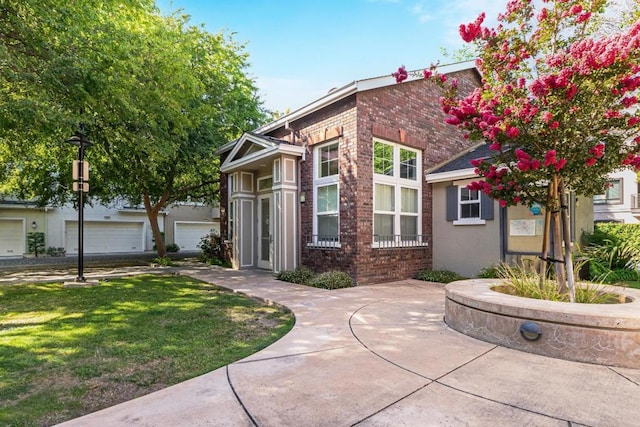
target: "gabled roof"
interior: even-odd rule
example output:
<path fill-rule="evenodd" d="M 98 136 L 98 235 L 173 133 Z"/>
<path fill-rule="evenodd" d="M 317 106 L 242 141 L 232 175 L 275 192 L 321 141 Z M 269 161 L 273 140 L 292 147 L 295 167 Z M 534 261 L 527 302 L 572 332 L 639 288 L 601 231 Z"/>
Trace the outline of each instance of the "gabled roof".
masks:
<path fill-rule="evenodd" d="M 297 120 L 359 92 L 390 86 L 397 85 L 394 77 L 390 75 L 377 77 L 354 81 L 342 87 L 332 90 L 324 96 L 298 109 L 256 129 L 251 133 L 255 135 L 263 135 L 281 127 L 285 126 L 290 122 Z M 475 61 L 466 61 L 452 64 L 444 65 L 437 67 L 438 72 L 444 74 L 466 70 L 475 69 Z M 218 148 L 217 154 L 221 154 L 230 150 L 235 146 L 236 141 L 232 141 Z M 418 80 L 422 80 L 421 72 L 410 72 L 406 82 Z"/>
<path fill-rule="evenodd" d="M 471 165 L 471 161 L 475 159 L 482 159 L 492 157 L 492 153 L 487 144 L 481 143 L 462 152 L 453 158 L 439 165 L 428 171 L 425 177 L 427 182 L 431 183 L 436 182 L 448 181 L 456 179 L 463 179 L 476 177 L 475 168 Z"/>
<path fill-rule="evenodd" d="M 344 86 L 331 91 L 326 95 L 282 117 L 255 130 L 256 133 L 267 133 L 284 125 L 288 122 L 294 121 L 354 94 L 360 92 L 398 84 L 393 76 L 389 75 L 354 81 Z M 471 69 L 475 69 L 475 61 L 466 61 L 457 63 L 439 66 L 437 68 L 437 73 L 446 74 Z M 408 78 L 404 81 L 407 82 L 423 79 L 420 72 L 410 72 Z"/>
<path fill-rule="evenodd" d="M 289 154 L 301 156 L 304 151 L 304 147 L 293 145 L 283 140 L 264 135 L 260 135 L 250 132 L 245 132 L 240 138 L 225 145 L 218 150 L 218 154 L 231 150 L 229 154 L 221 166 L 219 171 L 226 173 L 242 166 L 246 166 L 252 163 L 257 162 L 277 154 Z M 226 150 L 222 151 L 223 147 Z"/>

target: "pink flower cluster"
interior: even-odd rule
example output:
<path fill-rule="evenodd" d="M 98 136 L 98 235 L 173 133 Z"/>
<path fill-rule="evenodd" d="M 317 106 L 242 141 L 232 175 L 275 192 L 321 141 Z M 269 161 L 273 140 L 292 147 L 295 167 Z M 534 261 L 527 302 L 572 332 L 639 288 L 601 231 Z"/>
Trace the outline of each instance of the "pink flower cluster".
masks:
<path fill-rule="evenodd" d="M 604 154 L 605 144 L 603 143 L 598 143 L 588 151 L 591 157 L 588 158 L 585 163 L 587 167 L 591 167 L 592 166 L 596 163 L 598 159 L 602 158 Z"/>
<path fill-rule="evenodd" d="M 516 166 L 520 171 L 525 172 L 531 170 L 535 171 L 539 169 L 542 163 L 537 159 L 533 158 L 533 160 L 530 155 L 520 149 L 516 149 L 515 152 L 516 157 L 518 160 Z"/>
<path fill-rule="evenodd" d="M 397 71 L 392 73 L 392 76 L 396 79 L 396 83 L 400 83 L 407 79 L 408 78 L 408 74 L 404 65 L 403 65 L 399 67 Z"/>
<path fill-rule="evenodd" d="M 467 25 L 461 24 L 459 30 L 460 35 L 465 42 L 470 42 L 482 36 L 483 34 L 483 30 L 481 26 L 483 22 L 486 14 L 482 12 L 475 21 Z"/>
<path fill-rule="evenodd" d="M 635 168 L 636 171 L 640 171 L 640 154 L 629 153 L 627 157 L 623 160 L 623 165 L 627 166 L 631 166 Z"/>
<path fill-rule="evenodd" d="M 560 172 L 567 162 L 566 158 L 562 158 L 558 159 L 556 157 L 556 151 L 552 149 L 547 152 L 544 157 L 544 167 L 554 166 L 556 172 Z"/>

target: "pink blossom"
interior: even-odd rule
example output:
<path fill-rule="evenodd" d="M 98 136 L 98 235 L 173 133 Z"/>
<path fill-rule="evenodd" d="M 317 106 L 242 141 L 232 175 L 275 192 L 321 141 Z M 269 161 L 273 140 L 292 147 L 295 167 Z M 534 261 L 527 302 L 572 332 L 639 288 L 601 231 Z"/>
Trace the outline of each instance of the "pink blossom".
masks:
<path fill-rule="evenodd" d="M 396 79 L 396 83 L 400 83 L 407 79 L 408 78 L 408 74 L 406 70 L 404 65 L 401 65 L 396 72 L 392 73 L 392 76 Z"/>
<path fill-rule="evenodd" d="M 494 143 L 489 146 L 490 151 L 491 150 L 496 151 L 501 151 L 501 144 L 497 143 Z"/>
<path fill-rule="evenodd" d="M 587 167 L 589 167 L 593 166 L 596 162 L 597 160 L 594 158 L 589 158 L 585 163 Z"/>
<path fill-rule="evenodd" d="M 442 74 L 439 76 L 442 83 L 445 83 L 447 80 L 447 76 L 444 74 Z"/>
<path fill-rule="evenodd" d="M 520 132 L 518 128 L 514 127 L 509 127 L 506 133 L 507 137 L 512 138 L 516 138 L 519 136 Z"/>
<path fill-rule="evenodd" d="M 534 171 L 539 169 L 541 165 L 541 162 L 537 159 L 533 159 L 531 162 L 531 169 L 534 170 Z"/>
<path fill-rule="evenodd" d="M 586 21 L 591 17 L 591 13 L 590 12 L 586 12 L 579 15 L 578 16 L 576 20 L 577 23 L 581 23 Z"/>
<path fill-rule="evenodd" d="M 640 122 L 640 118 L 636 117 L 638 116 L 633 116 L 631 117 L 630 117 L 627 123 L 627 124 L 629 127 L 633 127 L 634 126 Z"/>
<path fill-rule="evenodd" d="M 528 160 L 530 159 L 530 155 L 529 155 L 521 149 L 519 148 L 518 147 L 515 151 L 515 154 L 518 159 L 523 160 Z"/>
<path fill-rule="evenodd" d="M 423 71 L 423 75 L 424 79 L 430 79 L 432 77 L 433 73 L 431 70 L 424 69 Z"/>
<path fill-rule="evenodd" d="M 551 165 L 556 163 L 556 151 L 554 150 L 550 150 L 545 154 L 544 161 L 544 166 L 547 167 Z"/>
<path fill-rule="evenodd" d="M 553 117 L 552 113 L 548 111 L 544 111 L 541 116 L 542 120 L 546 123 L 548 123 Z"/>
<path fill-rule="evenodd" d="M 481 36 L 482 32 L 481 24 L 483 23 L 486 13 L 482 12 L 475 21 L 467 25 L 461 24 L 459 28 L 459 32 L 463 40 L 468 43 L 472 41 Z"/>
<path fill-rule="evenodd" d="M 507 206 L 507 202 L 504 200 L 500 200 L 499 202 L 500 206 L 504 208 L 505 207 Z"/>
<path fill-rule="evenodd" d="M 549 126 L 552 129 L 557 129 L 559 126 L 559 122 L 557 121 L 552 122 Z"/>
<path fill-rule="evenodd" d="M 472 159 L 470 163 L 471 163 L 471 165 L 475 167 L 479 167 L 483 162 L 483 159 L 479 158 L 481 159 Z"/>
<path fill-rule="evenodd" d="M 565 166 L 567 162 L 566 158 L 562 158 L 558 160 L 555 165 L 556 172 L 560 172 L 561 169 Z"/>
<path fill-rule="evenodd" d="M 625 108 L 629 108 L 630 107 L 638 102 L 638 100 L 636 96 L 626 96 L 628 97 L 624 97 L 621 102 Z"/>

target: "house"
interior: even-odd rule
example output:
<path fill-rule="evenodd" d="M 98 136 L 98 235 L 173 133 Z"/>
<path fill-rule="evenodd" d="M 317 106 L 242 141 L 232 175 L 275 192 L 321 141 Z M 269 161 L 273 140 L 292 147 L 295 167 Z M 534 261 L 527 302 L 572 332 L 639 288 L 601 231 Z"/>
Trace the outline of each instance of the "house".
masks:
<path fill-rule="evenodd" d="M 348 272 L 359 285 L 413 277 L 433 264 L 432 189 L 424 180 L 423 172 L 461 152 L 469 144 L 455 127 L 445 124 L 439 101 L 440 94 L 438 86 L 419 77 L 412 77 L 400 85 L 389 75 L 350 83 L 299 109 L 230 142 L 218 150 L 221 160 L 221 234 L 227 237 L 229 256 L 235 269 L 262 268 L 277 272 L 303 265 L 318 271 L 337 269 Z M 480 77 L 472 62 L 440 67 L 439 72 L 457 78 L 462 93 L 467 93 L 480 84 Z"/>
<path fill-rule="evenodd" d="M 638 182 L 638 174 L 634 171 L 630 169 L 626 169 L 613 172 L 609 175 L 608 180 L 609 187 L 604 194 L 594 196 L 593 200 L 594 210 L 594 222 L 640 223 L 640 200 L 638 195 L 640 194 L 640 182 Z"/>
<path fill-rule="evenodd" d="M 45 247 L 64 248 L 67 254 L 78 254 L 78 212 L 72 205 L 39 207 L 33 203 L 13 200 L 2 200 L 0 204 L 0 257 L 11 257 L 22 256 L 28 252 L 27 237 L 30 232 L 45 233 Z M 153 251 L 154 246 L 151 228 L 144 208 L 118 203 L 113 206 L 96 205 L 84 207 L 84 226 L 83 253 L 116 253 Z M 198 250 L 197 245 L 201 238 L 213 230 L 219 233 L 219 209 L 201 205 L 190 204 L 172 205 L 160 214 L 159 221 L 160 228 L 165 234 L 165 243 L 176 243 L 182 250 Z"/>
<path fill-rule="evenodd" d="M 432 189 L 433 201 L 433 268 L 454 271 L 463 276 L 473 277 L 482 269 L 502 262 L 513 263 L 523 263 L 535 267 L 542 249 L 542 239 L 544 227 L 544 208 L 540 206 L 518 206 L 503 208 L 495 201 L 480 192 L 467 189 L 467 185 L 478 178 L 470 162 L 474 159 L 491 157 L 491 152 L 487 145 L 481 144 L 465 151 L 427 173 L 426 181 Z M 580 242 L 583 232 L 593 232 L 593 212 L 591 199 L 570 194 L 569 216 L 571 242 Z"/>

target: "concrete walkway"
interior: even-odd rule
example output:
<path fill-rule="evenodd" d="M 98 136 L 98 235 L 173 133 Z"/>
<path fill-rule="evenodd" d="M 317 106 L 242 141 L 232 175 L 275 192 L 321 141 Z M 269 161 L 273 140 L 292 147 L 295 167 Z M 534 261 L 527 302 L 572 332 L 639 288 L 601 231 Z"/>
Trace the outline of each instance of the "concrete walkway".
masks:
<path fill-rule="evenodd" d="M 507 349 L 473 339 L 449 329 L 443 322 L 444 302 L 443 285 L 412 280 L 333 291 L 322 290 L 276 281 L 268 274 L 257 272 L 237 272 L 201 266 L 182 268 L 182 273 L 253 296 L 285 305 L 295 313 L 296 323 L 292 331 L 273 345 L 245 359 L 188 381 L 62 424 L 66 426 L 371 426 L 637 426 L 640 422 L 640 371 L 564 361 Z"/>

